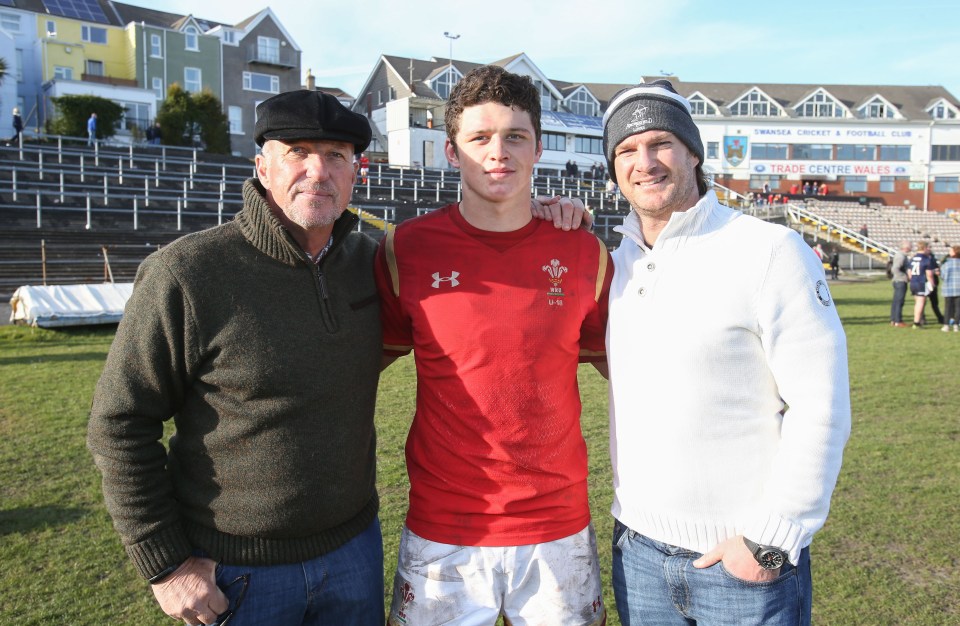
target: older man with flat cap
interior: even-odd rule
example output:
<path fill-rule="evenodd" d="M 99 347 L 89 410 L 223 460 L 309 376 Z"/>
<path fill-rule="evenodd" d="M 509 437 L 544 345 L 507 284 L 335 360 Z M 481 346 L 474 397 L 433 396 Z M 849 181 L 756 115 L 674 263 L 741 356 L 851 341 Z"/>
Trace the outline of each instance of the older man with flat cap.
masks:
<path fill-rule="evenodd" d="M 624 240 L 613 254 L 615 272 L 610 292 L 607 350 L 610 381 L 611 449 L 615 486 L 614 513 L 613 584 L 622 624 L 766 624 L 809 624 L 812 593 L 809 544 L 826 519 L 851 421 L 845 337 L 820 263 L 796 231 L 752 218 L 719 203 L 703 173 L 704 146 L 686 100 L 665 80 L 628 87 L 612 98 L 603 119 L 603 144 L 610 172 L 633 209 L 619 230 Z"/>
<path fill-rule="evenodd" d="M 149 581 L 163 611 L 189 624 L 274 625 L 383 623 L 383 563 L 375 475 L 374 407 L 381 357 L 379 311 L 372 265 L 377 244 L 354 230 L 357 218 L 345 211 L 355 178 L 355 156 L 368 146 L 372 133 L 365 118 L 344 108 L 335 98 L 309 90 L 275 95 L 258 106 L 256 177 L 243 183 L 244 206 L 233 222 L 182 238 L 143 262 L 97 388 L 89 422 L 88 445 L 101 472 L 107 507 L 137 572 Z M 164 423 L 172 417 L 176 428 L 167 448 L 163 445 Z"/>

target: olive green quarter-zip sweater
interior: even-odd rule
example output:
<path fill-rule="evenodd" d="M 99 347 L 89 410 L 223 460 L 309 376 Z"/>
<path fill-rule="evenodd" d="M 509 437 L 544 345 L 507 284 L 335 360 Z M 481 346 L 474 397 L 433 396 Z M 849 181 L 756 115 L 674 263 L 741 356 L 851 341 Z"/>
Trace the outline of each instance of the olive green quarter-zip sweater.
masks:
<path fill-rule="evenodd" d="M 381 356 L 379 310 L 372 268 L 377 243 L 353 230 L 357 218 L 348 211 L 335 223 L 331 250 L 314 265 L 268 208 L 260 182 L 250 179 L 243 186 L 244 207 L 232 222 L 182 238 L 144 260 L 95 392 L 88 430 L 88 446 L 102 475 L 106 504 L 128 553 L 141 575 L 149 579 L 184 561 L 196 548 L 229 565 L 270 565 L 307 560 L 336 549 L 366 528 L 376 517 L 374 408 Z M 176 429 L 167 449 L 161 444 L 164 422 L 173 417 Z"/>

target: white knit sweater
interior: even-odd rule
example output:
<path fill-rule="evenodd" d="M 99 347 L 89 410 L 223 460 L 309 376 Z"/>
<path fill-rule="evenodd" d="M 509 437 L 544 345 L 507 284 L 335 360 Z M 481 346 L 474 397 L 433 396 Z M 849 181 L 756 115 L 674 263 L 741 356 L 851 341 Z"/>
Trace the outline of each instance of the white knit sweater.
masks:
<path fill-rule="evenodd" d="M 615 273 L 611 290 L 607 345 L 610 373 L 611 447 L 615 492 L 612 514 L 631 529 L 654 539 L 704 553 L 726 538 L 741 534 L 758 543 L 783 547 L 793 563 L 825 521 L 850 427 L 849 389 L 845 337 L 819 261 L 799 235 L 785 227 L 760 221 L 719 204 L 711 190 L 691 210 L 673 214 L 651 250 L 643 243 L 638 216 L 633 212 L 617 230 L 626 236 L 614 254 Z"/>

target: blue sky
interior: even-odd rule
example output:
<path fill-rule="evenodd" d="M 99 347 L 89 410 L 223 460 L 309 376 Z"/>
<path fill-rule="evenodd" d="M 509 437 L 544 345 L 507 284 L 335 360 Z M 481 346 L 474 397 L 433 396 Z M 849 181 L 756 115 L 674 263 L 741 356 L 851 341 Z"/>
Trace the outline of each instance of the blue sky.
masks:
<path fill-rule="evenodd" d="M 855 0 L 808 0 L 796 3 L 700 0 L 557 0 L 458 2 L 451 0 L 361 0 L 357 2 L 290 0 L 209 0 L 127 0 L 132 4 L 235 24 L 269 5 L 303 52 L 302 68 L 311 68 L 319 85 L 339 87 L 356 96 L 381 53 L 419 58 L 448 57 L 450 41 L 443 32 L 461 35 L 453 44 L 453 58 L 487 63 L 524 51 L 549 78 L 571 81 L 627 83 L 666 72 L 688 81 L 723 82 L 926 85 L 942 85 L 960 99 L 960 0 L 865 1 Z"/>

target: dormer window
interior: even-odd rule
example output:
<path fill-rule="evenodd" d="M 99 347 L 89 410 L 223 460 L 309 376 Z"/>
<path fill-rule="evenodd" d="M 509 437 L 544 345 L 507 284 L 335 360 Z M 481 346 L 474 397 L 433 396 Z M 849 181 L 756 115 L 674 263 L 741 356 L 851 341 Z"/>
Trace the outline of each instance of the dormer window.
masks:
<path fill-rule="evenodd" d="M 571 112 L 578 115 L 589 116 L 597 116 L 599 112 L 599 104 L 595 98 L 584 88 L 580 88 L 571 96 L 567 100 L 568 107 Z"/>
<path fill-rule="evenodd" d="M 449 66 L 433 80 L 433 89 L 440 97 L 445 99 L 449 98 L 450 92 L 463 76 L 454 66 Z"/>
<path fill-rule="evenodd" d="M 780 107 L 771 99 L 758 89 L 754 88 L 730 106 L 731 114 L 737 116 L 770 117 L 776 117 L 781 115 Z"/>
<path fill-rule="evenodd" d="M 955 106 L 944 99 L 941 98 L 935 102 L 932 106 L 926 109 L 932 118 L 938 120 L 948 120 L 957 119 L 958 112 Z"/>
<path fill-rule="evenodd" d="M 198 29 L 192 26 L 189 26 L 184 29 L 185 45 L 185 50 L 198 51 L 199 49 L 199 33 Z"/>
<path fill-rule="evenodd" d="M 845 109 L 836 99 L 823 89 L 819 89 L 813 94 L 797 106 L 796 110 L 799 116 L 804 117 L 835 118 L 845 116 Z"/>
<path fill-rule="evenodd" d="M 691 106 L 691 114 L 694 116 L 719 116 L 719 111 L 717 107 L 700 94 L 695 94 L 688 99 Z"/>
<path fill-rule="evenodd" d="M 897 114 L 896 108 L 880 96 L 876 96 L 858 109 L 862 117 L 870 119 L 888 119 L 895 118 Z"/>

